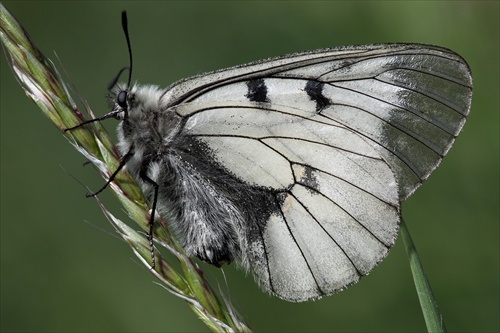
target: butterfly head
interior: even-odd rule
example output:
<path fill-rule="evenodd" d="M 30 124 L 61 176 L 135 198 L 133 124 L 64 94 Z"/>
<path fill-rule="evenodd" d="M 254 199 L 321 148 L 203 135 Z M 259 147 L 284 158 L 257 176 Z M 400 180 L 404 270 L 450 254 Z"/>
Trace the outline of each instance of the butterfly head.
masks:
<path fill-rule="evenodd" d="M 111 113 L 115 113 L 115 118 L 122 120 L 132 120 L 137 118 L 146 116 L 147 113 L 156 112 L 161 109 L 161 98 L 164 93 L 164 91 L 155 85 L 134 85 L 130 87 L 123 83 L 115 85 L 111 90 L 111 94 L 108 96 L 111 109 Z"/>
<path fill-rule="evenodd" d="M 124 83 L 117 84 L 113 82 L 113 85 L 110 84 L 108 87 L 110 94 L 108 94 L 108 99 L 109 105 L 112 111 L 110 111 L 116 115 L 114 117 L 120 120 L 127 119 L 129 112 L 132 108 L 135 98 L 135 87 L 130 87 Z"/>

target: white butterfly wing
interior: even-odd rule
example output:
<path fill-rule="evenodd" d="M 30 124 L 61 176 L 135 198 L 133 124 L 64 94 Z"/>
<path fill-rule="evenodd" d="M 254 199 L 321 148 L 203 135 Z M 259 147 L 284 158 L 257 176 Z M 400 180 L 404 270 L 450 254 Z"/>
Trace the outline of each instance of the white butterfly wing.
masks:
<path fill-rule="evenodd" d="M 301 301 L 331 294 L 357 281 L 359 277 L 368 273 L 383 259 L 394 242 L 398 231 L 400 201 L 408 197 L 437 166 L 450 147 L 463 125 L 470 106 L 472 84 L 469 69 L 462 59 L 450 51 L 435 47 L 407 44 L 350 47 L 301 53 L 227 69 L 188 79 L 174 85 L 164 94 L 163 103 L 186 119 L 183 135 L 194 136 L 209 147 L 212 158 L 238 179 L 246 184 L 265 189 L 274 196 L 276 208 L 262 227 L 251 228 L 247 252 L 255 277 L 264 289 L 286 300 Z"/>
<path fill-rule="evenodd" d="M 214 72 L 186 79 L 171 86 L 164 97 L 164 103 L 169 106 L 202 99 L 220 101 L 226 98 L 233 100 L 243 97 L 233 93 L 230 82 L 240 82 L 260 77 L 298 78 L 326 83 L 323 95 L 331 100 L 331 107 L 324 111 L 325 117 L 330 117 L 372 140 L 396 172 L 400 186 L 400 197 L 404 201 L 437 166 L 450 147 L 463 126 L 469 111 L 472 93 L 472 80 L 468 66 L 460 56 L 446 49 L 421 44 L 381 44 L 356 46 L 312 51 L 274 58 Z M 287 95 L 286 99 L 290 104 L 298 102 Z M 302 99 L 300 103 L 315 103 Z M 214 92 L 218 86 L 226 86 Z"/>

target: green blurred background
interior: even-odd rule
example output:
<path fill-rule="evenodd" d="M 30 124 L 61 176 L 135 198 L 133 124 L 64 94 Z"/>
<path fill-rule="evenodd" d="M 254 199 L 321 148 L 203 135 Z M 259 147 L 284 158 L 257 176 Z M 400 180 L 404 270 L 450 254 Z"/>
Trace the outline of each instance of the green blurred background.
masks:
<path fill-rule="evenodd" d="M 403 214 L 418 248 L 449 331 L 499 331 L 499 1 L 423 2 L 145 2 L 5 1 L 4 5 L 17 17 L 46 56 L 54 60 L 56 51 L 75 85 L 98 115 L 107 112 L 106 83 L 129 61 L 120 23 L 120 10 L 127 9 L 135 63 L 134 80 L 163 86 L 187 76 L 295 51 L 343 45 L 388 42 L 416 42 L 440 45 L 458 52 L 469 62 L 474 78 L 474 91 L 472 111 L 464 130 L 446 159 L 425 184 L 403 206 Z M 23 93 L 1 55 L 1 331 L 207 331 L 185 303 L 152 282 L 154 278 L 140 265 L 126 245 L 102 230 L 112 230 L 95 203 L 85 197 L 86 190 L 81 183 L 95 190 L 104 183 L 92 166 L 83 166 L 84 160 Z M 371 331 L 416 332 L 425 328 L 403 246 L 400 238 L 387 259 L 361 282 L 338 294 L 318 301 L 301 304 L 289 304 L 262 293 L 250 277 L 230 266 L 224 268 L 228 287 L 219 270 L 207 268 L 208 277 L 229 291 L 234 305 L 256 331 Z M 111 211 L 126 220 L 125 215 L 112 195 L 107 191 L 100 197 Z M 112 133 L 117 122 L 110 120 L 105 125 Z"/>

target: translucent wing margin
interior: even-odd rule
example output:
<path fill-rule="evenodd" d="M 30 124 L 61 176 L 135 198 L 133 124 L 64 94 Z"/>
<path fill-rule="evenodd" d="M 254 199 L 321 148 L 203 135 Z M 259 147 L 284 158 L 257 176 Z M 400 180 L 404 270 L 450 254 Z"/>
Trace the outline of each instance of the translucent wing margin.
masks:
<path fill-rule="evenodd" d="M 463 126 L 470 107 L 472 84 L 468 66 L 457 54 L 445 49 L 417 44 L 396 44 L 392 45 L 370 45 L 299 53 L 223 70 L 184 80 L 167 89 L 162 100 L 163 105 L 185 119 L 185 126 L 181 134 L 195 138 L 208 147 L 211 158 L 243 183 L 268 191 L 274 199 L 274 209 L 265 223 L 247 230 L 249 260 L 256 278 L 263 288 L 284 299 L 298 301 L 316 298 L 341 290 L 372 270 L 385 256 L 395 240 L 398 230 L 400 201 L 408 197 L 437 166 L 450 147 Z"/>

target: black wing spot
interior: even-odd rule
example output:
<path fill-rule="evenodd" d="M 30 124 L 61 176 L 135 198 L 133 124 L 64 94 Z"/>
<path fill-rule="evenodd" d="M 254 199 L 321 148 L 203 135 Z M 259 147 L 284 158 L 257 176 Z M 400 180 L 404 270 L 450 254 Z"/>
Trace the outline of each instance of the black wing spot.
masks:
<path fill-rule="evenodd" d="M 269 100 L 267 94 L 267 87 L 265 83 L 264 79 L 261 78 L 257 79 L 251 80 L 247 82 L 248 92 L 245 96 L 246 97 L 251 101 L 256 102 L 269 102 Z"/>
<path fill-rule="evenodd" d="M 313 174 L 314 170 L 313 168 L 308 166 L 304 166 L 304 172 L 301 176 L 301 177 L 298 181 L 298 183 L 306 186 L 306 189 L 312 193 L 316 193 L 315 190 L 319 190 L 320 186 L 315 174 Z"/>
<path fill-rule="evenodd" d="M 320 112 L 326 107 L 331 104 L 331 102 L 328 98 L 323 95 L 323 90 L 324 84 L 323 82 L 313 81 L 311 80 L 306 83 L 305 90 L 306 94 L 307 93 L 311 100 L 315 102 L 316 104 L 316 110 L 318 113 Z"/>

